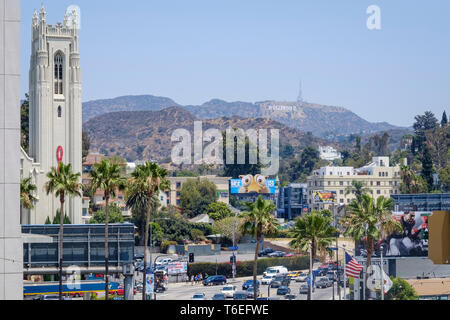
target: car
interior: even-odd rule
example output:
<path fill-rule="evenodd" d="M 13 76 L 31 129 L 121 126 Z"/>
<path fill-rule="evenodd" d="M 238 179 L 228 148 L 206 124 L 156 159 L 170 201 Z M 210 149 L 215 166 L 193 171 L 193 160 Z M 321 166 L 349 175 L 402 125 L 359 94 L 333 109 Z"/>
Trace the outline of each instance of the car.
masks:
<path fill-rule="evenodd" d="M 286 286 L 280 286 L 277 290 L 277 295 L 283 295 L 290 294 L 291 290 Z"/>
<path fill-rule="evenodd" d="M 293 279 L 300 275 L 303 272 L 299 271 L 292 271 L 288 273 L 287 276 L 288 277 L 291 279 Z"/>
<path fill-rule="evenodd" d="M 286 274 L 288 273 L 288 269 L 286 267 L 282 266 L 275 266 L 267 268 L 263 273 L 263 276 L 269 275 L 273 275 Z"/>
<path fill-rule="evenodd" d="M 157 266 L 161 265 L 165 265 L 170 263 L 174 260 L 170 258 L 165 258 L 163 259 L 162 259 L 158 261 L 155 263 Z"/>
<path fill-rule="evenodd" d="M 59 295 L 57 294 L 47 294 L 40 296 L 40 300 L 59 300 Z M 66 297 L 63 295 L 62 298 L 62 300 L 71 300 L 70 298 Z"/>
<path fill-rule="evenodd" d="M 225 297 L 226 298 L 233 298 L 233 296 L 236 290 L 236 286 L 232 285 L 228 285 L 224 287 L 223 288 L 221 292 Z"/>
<path fill-rule="evenodd" d="M 247 300 L 247 292 L 243 291 L 237 291 L 239 292 L 235 292 L 233 296 L 233 300 Z"/>
<path fill-rule="evenodd" d="M 301 273 L 296 277 L 294 278 L 295 282 L 305 282 L 307 277 L 308 277 L 308 273 Z"/>
<path fill-rule="evenodd" d="M 300 294 L 308 294 L 309 290 L 309 286 L 307 284 L 303 284 L 300 286 L 299 293 Z"/>
<path fill-rule="evenodd" d="M 260 251 L 259 250 L 258 256 L 260 257 L 265 256 L 270 253 L 274 252 L 275 251 L 271 248 L 266 248 L 264 249 Z"/>
<path fill-rule="evenodd" d="M 339 281 L 339 286 L 343 287 L 344 285 L 344 279 L 342 278 L 344 278 L 341 274 Z M 345 277 L 346 281 L 345 282 L 346 287 L 350 286 L 349 285 L 349 277 Z"/>
<path fill-rule="evenodd" d="M 287 276 L 283 275 L 278 275 L 276 276 L 275 276 L 270 285 L 271 288 L 277 288 L 283 286 L 289 286 L 290 282 L 290 280 Z"/>
<path fill-rule="evenodd" d="M 246 280 L 242 286 L 242 290 L 244 290 L 244 291 L 248 289 L 248 287 L 252 286 L 254 285 L 253 280 Z M 256 281 L 256 286 L 259 287 L 260 285 L 260 283 L 257 279 Z"/>
<path fill-rule="evenodd" d="M 337 276 L 336 271 L 328 271 L 326 275 L 326 276 L 330 281 L 334 282 L 337 278 Z"/>
<path fill-rule="evenodd" d="M 296 255 L 292 252 L 288 252 L 290 253 L 287 253 L 283 256 L 286 257 L 293 257 Z"/>
<path fill-rule="evenodd" d="M 331 286 L 333 282 L 328 279 L 328 277 L 320 277 L 315 280 L 315 287 L 318 288 L 324 288 L 331 287 Z"/>
<path fill-rule="evenodd" d="M 261 283 L 263 285 L 270 285 L 272 281 L 275 276 L 276 275 L 267 275 L 262 278 Z"/>
<path fill-rule="evenodd" d="M 282 251 L 275 251 L 266 255 L 268 256 L 266 257 L 284 257 L 286 253 Z"/>
<path fill-rule="evenodd" d="M 195 293 L 192 297 L 191 301 L 192 300 L 206 300 L 206 297 L 204 293 Z"/>
<path fill-rule="evenodd" d="M 118 291 L 113 292 L 115 291 L 110 291 L 110 294 L 116 294 L 121 296 L 124 295 L 124 286 L 122 285 L 120 285 L 117 290 Z M 133 289 L 133 293 L 135 296 L 136 292 L 136 289 Z"/>
<path fill-rule="evenodd" d="M 209 276 L 207 279 L 203 280 L 203 285 L 206 286 L 218 285 L 222 285 L 226 284 L 227 281 L 225 276 L 221 275 L 217 275 L 213 276 Z"/>
<path fill-rule="evenodd" d="M 248 287 L 246 291 L 247 293 L 247 299 L 254 299 L 254 288 L 255 287 L 252 286 Z M 256 289 L 256 296 L 258 297 L 260 295 L 260 291 L 258 286 Z"/>
<path fill-rule="evenodd" d="M 141 292 L 142 292 L 143 288 L 143 283 L 141 282 L 137 282 L 136 281 L 135 286 L 136 291 Z"/>
<path fill-rule="evenodd" d="M 134 260 L 140 260 L 144 259 L 144 254 L 135 254 L 134 256 Z"/>
<path fill-rule="evenodd" d="M 296 295 L 292 294 L 286 294 L 285 297 L 285 299 L 289 300 L 293 300 L 296 299 Z"/>
<path fill-rule="evenodd" d="M 216 293 L 212 298 L 212 300 L 226 300 L 226 298 L 224 294 L 220 293 Z"/>

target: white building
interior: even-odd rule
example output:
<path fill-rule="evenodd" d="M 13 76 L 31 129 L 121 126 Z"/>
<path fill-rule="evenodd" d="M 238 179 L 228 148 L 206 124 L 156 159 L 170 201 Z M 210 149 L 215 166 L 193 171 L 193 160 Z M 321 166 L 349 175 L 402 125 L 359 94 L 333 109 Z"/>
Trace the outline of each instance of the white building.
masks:
<path fill-rule="evenodd" d="M 324 146 L 326 147 L 319 146 L 319 150 L 320 158 L 322 159 L 331 161 L 336 159 L 340 159 L 341 157 L 341 155 L 337 150 L 330 146 Z"/>
<path fill-rule="evenodd" d="M 57 152 L 65 164 L 71 163 L 74 174 L 82 171 L 82 116 L 80 55 L 78 51 L 78 31 L 76 13 L 72 12 L 72 20 L 66 15 L 62 24 L 48 25 L 46 21 L 46 13 L 43 5 L 38 16 L 36 10 L 32 19 L 32 34 L 30 67 L 29 76 L 30 122 L 29 132 L 30 140 L 29 155 L 21 149 L 21 173 L 23 177 L 32 177 L 32 181 L 37 187 L 38 200 L 32 212 L 23 211 L 23 223 L 36 224 L 43 224 L 47 217 L 53 218 L 60 205 L 54 194 L 47 195 L 44 189 L 44 184 L 47 180 L 46 175 L 52 167 L 58 167 Z M 82 197 L 66 198 L 64 210 L 74 224 L 82 224 Z"/>

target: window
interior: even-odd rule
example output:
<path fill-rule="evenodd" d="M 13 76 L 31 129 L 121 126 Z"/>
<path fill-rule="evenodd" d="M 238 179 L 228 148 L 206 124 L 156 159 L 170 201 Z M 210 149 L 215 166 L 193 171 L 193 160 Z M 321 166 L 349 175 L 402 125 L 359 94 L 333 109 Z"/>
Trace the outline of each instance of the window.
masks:
<path fill-rule="evenodd" d="M 377 194 L 381 194 L 381 191 L 379 190 L 377 190 Z"/>
<path fill-rule="evenodd" d="M 59 105 L 57 110 L 58 116 L 58 118 L 61 118 L 62 116 L 62 107 L 60 106 Z"/>
<path fill-rule="evenodd" d="M 55 55 L 54 60 L 54 90 L 55 90 L 54 94 L 63 94 L 63 55 L 59 52 Z"/>
<path fill-rule="evenodd" d="M 332 185 L 331 184 L 331 181 L 328 181 L 328 186 Z"/>

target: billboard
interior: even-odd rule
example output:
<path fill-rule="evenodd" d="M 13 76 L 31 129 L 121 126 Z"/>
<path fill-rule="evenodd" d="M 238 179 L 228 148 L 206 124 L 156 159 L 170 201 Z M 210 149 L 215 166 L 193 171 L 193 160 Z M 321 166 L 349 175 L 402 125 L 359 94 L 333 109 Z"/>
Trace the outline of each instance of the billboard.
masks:
<path fill-rule="evenodd" d="M 336 193 L 336 191 L 313 191 L 313 202 L 316 203 L 323 203 L 328 204 L 326 203 L 332 204 L 337 202 Z"/>
<path fill-rule="evenodd" d="M 171 275 L 183 273 L 187 273 L 187 262 L 171 262 L 171 263 L 167 265 L 167 271 L 169 275 Z"/>
<path fill-rule="evenodd" d="M 428 218 L 431 214 L 431 212 L 416 211 L 410 211 L 408 212 L 393 212 L 393 218 L 401 224 L 402 228 L 402 232 L 395 232 L 378 241 L 375 245 L 374 250 L 374 255 L 378 257 L 381 255 L 381 245 L 383 245 L 383 256 L 388 257 L 413 257 L 428 256 Z M 362 242 L 356 246 L 356 256 L 367 256 L 367 252 L 364 243 Z"/>
<path fill-rule="evenodd" d="M 230 179 L 230 194 L 249 194 L 251 193 L 256 194 L 275 194 L 275 179 L 267 179 L 267 176 L 257 174 L 254 176 L 249 174 L 240 176 L 239 175 L 240 179 Z"/>

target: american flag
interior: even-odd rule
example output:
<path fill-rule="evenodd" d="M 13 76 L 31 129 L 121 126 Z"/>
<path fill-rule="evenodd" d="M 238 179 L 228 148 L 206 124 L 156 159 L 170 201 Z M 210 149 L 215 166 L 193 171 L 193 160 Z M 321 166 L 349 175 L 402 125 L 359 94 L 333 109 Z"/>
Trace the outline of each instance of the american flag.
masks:
<path fill-rule="evenodd" d="M 363 268 L 363 266 L 357 262 L 354 258 L 345 252 L 345 262 L 346 276 L 352 277 L 355 278 L 359 278 L 360 273 Z"/>

